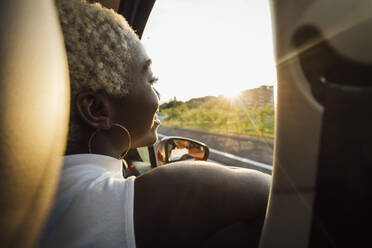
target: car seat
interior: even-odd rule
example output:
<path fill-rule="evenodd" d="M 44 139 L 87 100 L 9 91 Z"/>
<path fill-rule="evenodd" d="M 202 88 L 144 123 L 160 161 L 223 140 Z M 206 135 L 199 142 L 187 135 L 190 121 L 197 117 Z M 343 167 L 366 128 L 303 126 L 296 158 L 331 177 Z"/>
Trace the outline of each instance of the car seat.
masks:
<path fill-rule="evenodd" d="M 1 157 L 0 172 L 0 211 L 2 215 L 0 221 L 0 247 L 30 247 L 34 245 L 43 226 L 52 203 L 53 197 L 58 180 L 62 156 L 64 152 L 66 142 L 69 112 L 69 89 L 67 63 L 62 36 L 54 1 L 44 0 L 25 1 L 13 0 L 1 0 L 0 5 L 0 152 Z"/>

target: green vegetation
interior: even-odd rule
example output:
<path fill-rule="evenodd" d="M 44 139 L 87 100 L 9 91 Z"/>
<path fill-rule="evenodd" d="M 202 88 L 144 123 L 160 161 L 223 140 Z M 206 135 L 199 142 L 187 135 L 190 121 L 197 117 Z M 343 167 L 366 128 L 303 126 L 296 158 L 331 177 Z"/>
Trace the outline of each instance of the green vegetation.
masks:
<path fill-rule="evenodd" d="M 219 97 L 206 97 L 193 99 L 187 102 L 178 101 L 175 99 L 166 103 L 163 103 L 160 107 L 160 112 L 167 117 L 161 121 L 166 125 L 179 126 L 184 127 L 214 131 L 223 133 L 238 134 L 260 137 L 270 138 L 274 138 L 274 108 L 271 104 L 261 107 L 253 106 L 244 103 L 240 98 L 233 101 L 221 96 Z"/>

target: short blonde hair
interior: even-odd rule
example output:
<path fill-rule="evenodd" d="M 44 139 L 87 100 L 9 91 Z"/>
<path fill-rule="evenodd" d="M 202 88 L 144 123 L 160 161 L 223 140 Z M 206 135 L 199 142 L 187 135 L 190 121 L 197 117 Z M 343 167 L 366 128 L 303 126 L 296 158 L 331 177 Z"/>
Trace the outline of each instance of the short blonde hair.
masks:
<path fill-rule="evenodd" d="M 99 3 L 92 4 L 88 4 L 84 1 L 74 0 L 57 0 L 57 6 L 63 31 L 67 53 L 69 66 L 72 96 L 76 91 L 82 88 L 88 88 L 95 91 L 100 90 L 105 90 L 108 94 L 121 95 L 128 93 L 128 85 L 127 80 L 133 56 L 133 45 L 139 42 L 138 37 L 123 17 L 112 10 L 101 6 Z"/>
<path fill-rule="evenodd" d="M 83 89 L 89 89 L 93 91 L 104 90 L 107 94 L 115 96 L 122 96 L 128 94 L 129 90 L 129 78 L 133 66 L 134 51 L 133 47 L 140 42 L 138 37 L 123 17 L 112 10 L 101 6 L 99 3 L 90 4 L 83 0 L 56 0 L 56 4 L 60 19 L 67 53 L 70 76 L 71 96 L 71 111 L 69 137 L 69 143 L 78 138 L 78 128 L 74 119 L 76 114 L 75 111 L 74 101 L 77 93 Z"/>

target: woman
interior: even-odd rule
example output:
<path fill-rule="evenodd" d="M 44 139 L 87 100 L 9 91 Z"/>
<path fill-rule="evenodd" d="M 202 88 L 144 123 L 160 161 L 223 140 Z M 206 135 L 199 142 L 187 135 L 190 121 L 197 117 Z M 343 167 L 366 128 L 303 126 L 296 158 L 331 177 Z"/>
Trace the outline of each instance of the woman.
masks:
<path fill-rule="evenodd" d="M 65 39 L 70 73 L 71 89 L 71 115 L 68 144 L 56 200 L 40 243 L 41 247 L 194 247 L 202 245 L 209 237 L 220 229 L 239 221 L 249 221 L 264 217 L 270 181 L 270 177 L 259 172 L 249 171 L 238 172 L 208 163 L 185 162 L 161 167 L 139 177 L 122 178 L 122 159 L 129 149 L 153 144 L 157 138 L 156 132 L 159 122 L 156 114 L 159 103 L 153 84 L 156 80 L 151 71 L 151 61 L 142 46 L 137 36 L 121 16 L 96 4 L 88 5 L 77 0 L 56 0 Z M 259 235 L 255 235 L 253 241 L 257 243 Z"/>

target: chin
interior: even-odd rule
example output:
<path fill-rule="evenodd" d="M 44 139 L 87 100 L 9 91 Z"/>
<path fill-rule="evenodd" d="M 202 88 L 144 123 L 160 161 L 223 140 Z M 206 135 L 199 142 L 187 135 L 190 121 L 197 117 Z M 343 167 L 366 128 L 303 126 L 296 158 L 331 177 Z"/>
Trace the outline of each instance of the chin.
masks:
<path fill-rule="evenodd" d="M 151 140 L 150 139 L 147 145 L 146 146 L 154 145 L 158 139 L 158 136 L 156 132 L 153 134 L 153 136 Z"/>
<path fill-rule="evenodd" d="M 134 146 L 138 147 L 141 147 L 150 146 L 156 143 L 156 142 L 158 138 L 157 132 L 157 128 L 153 129 L 151 129 L 147 134 L 140 139 L 140 141 L 135 143 L 136 145 Z"/>

